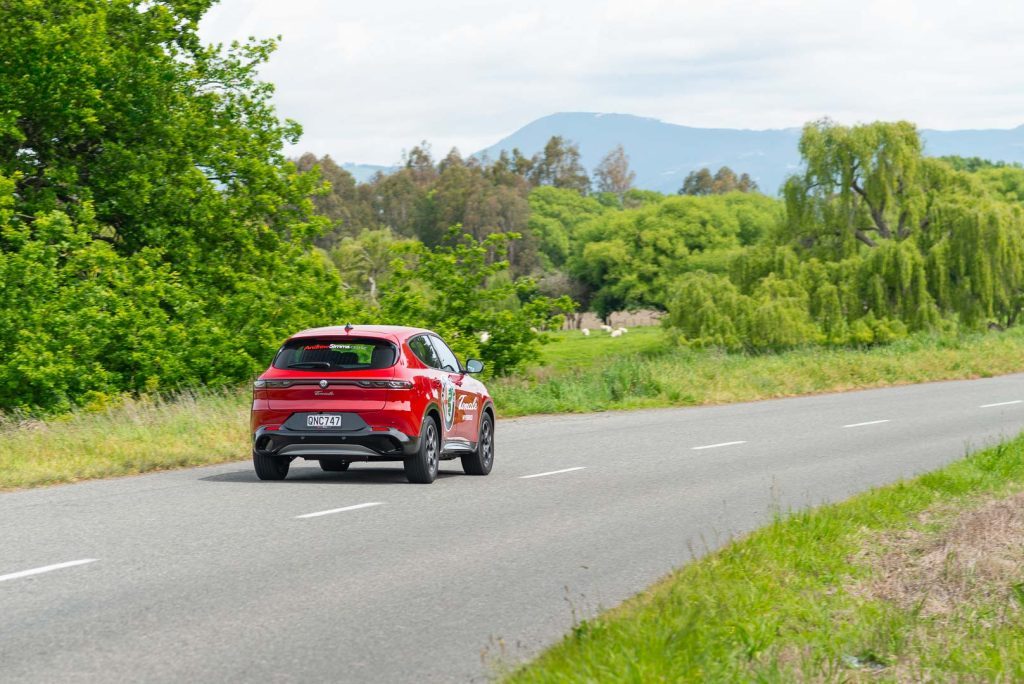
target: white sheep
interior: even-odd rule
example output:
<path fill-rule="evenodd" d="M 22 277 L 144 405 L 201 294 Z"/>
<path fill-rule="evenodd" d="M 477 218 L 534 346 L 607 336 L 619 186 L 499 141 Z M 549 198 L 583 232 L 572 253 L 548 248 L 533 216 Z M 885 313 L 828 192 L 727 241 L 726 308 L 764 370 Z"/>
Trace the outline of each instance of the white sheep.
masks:
<path fill-rule="evenodd" d="M 618 330 L 613 330 L 610 335 L 611 337 L 616 338 L 614 337 L 619 337 L 623 334 L 621 329 L 616 329 Z"/>
<path fill-rule="evenodd" d="M 624 334 L 628 332 L 627 328 L 623 327 L 621 327 L 617 329 L 620 334 Z"/>
<path fill-rule="evenodd" d="M 585 336 L 589 336 L 590 334 L 590 330 L 587 328 L 581 328 L 581 333 Z"/>
<path fill-rule="evenodd" d="M 610 325 L 605 324 L 601 326 L 601 329 L 605 332 L 611 333 L 613 329 Z"/>
<path fill-rule="evenodd" d="M 536 327 L 532 327 L 531 325 L 530 330 L 531 332 L 537 334 L 535 333 L 539 333 L 539 331 Z"/>
<path fill-rule="evenodd" d="M 482 331 L 479 336 L 481 344 L 482 343 L 487 343 L 490 338 L 491 337 L 489 332 L 487 331 Z"/>

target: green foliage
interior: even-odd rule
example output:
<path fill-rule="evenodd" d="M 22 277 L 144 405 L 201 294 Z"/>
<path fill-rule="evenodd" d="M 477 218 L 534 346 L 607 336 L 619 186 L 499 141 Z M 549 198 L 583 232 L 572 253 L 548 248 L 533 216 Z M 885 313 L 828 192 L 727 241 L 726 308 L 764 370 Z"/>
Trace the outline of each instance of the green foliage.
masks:
<path fill-rule="evenodd" d="M 1013 164 L 1002 161 L 995 161 L 977 157 L 965 157 L 953 155 L 939 157 L 939 159 L 958 171 L 975 172 L 990 169 L 1013 168 L 1021 168 L 1019 164 Z"/>
<path fill-rule="evenodd" d="M 998 198 L 1011 203 L 1024 203 L 1024 168 L 1007 166 L 994 166 L 992 167 L 983 167 L 974 175 L 986 188 Z"/>
<path fill-rule="evenodd" d="M 312 198 L 317 213 L 330 221 L 331 229 L 315 240 L 318 245 L 328 249 L 345 237 L 353 237 L 376 224 L 372 202 L 372 188 L 367 185 L 358 185 L 350 173 L 337 165 L 329 155 L 319 159 L 311 153 L 306 153 L 295 161 L 297 172 L 319 176 L 323 182 L 323 187 Z"/>
<path fill-rule="evenodd" d="M 759 232 L 779 219 L 778 202 L 763 196 L 734 193 L 729 195 L 702 197 L 668 197 L 632 209 L 603 213 L 576 227 L 573 235 L 575 252 L 568 261 L 569 271 L 593 290 L 592 308 L 600 315 L 627 308 L 646 307 L 665 308 L 670 283 L 679 275 L 690 269 L 691 256 L 738 248 L 746 241 L 758 240 Z"/>
<path fill-rule="evenodd" d="M 785 187 L 789 235 L 809 245 L 821 243 L 835 255 L 844 256 L 854 249 L 854 239 L 872 247 L 880 239 L 904 239 L 920 228 L 926 204 L 925 175 L 920 139 L 914 126 L 908 122 L 870 124 L 846 127 L 824 120 L 806 125 L 800 143 L 800 151 L 806 166 L 805 174 L 790 178 Z"/>
<path fill-rule="evenodd" d="M 398 239 L 388 228 L 373 230 L 365 230 L 355 237 L 344 237 L 329 253 L 329 257 L 338 271 L 345 286 L 359 294 L 370 305 L 377 305 L 380 284 L 386 282 L 394 274 L 396 259 L 400 259 L 402 254 L 407 253 L 414 246 L 415 241 Z"/>
<path fill-rule="evenodd" d="M 410 260 L 396 263 L 398 269 L 390 287 L 382 294 L 379 313 L 381 320 L 388 323 L 426 327 L 441 334 L 463 361 L 470 357 L 483 359 L 488 365 L 488 371 L 495 375 L 507 374 L 536 356 L 543 337 L 536 330 L 560 327 L 564 314 L 574 310 L 573 302 L 566 296 L 554 299 L 540 295 L 533 280 L 528 278 L 512 279 L 505 276 L 509 263 L 492 257 L 502 255 L 512 235 L 492 234 L 480 242 L 460 233 L 457 227 L 452 229 L 446 245 L 430 250 L 417 243 L 408 248 Z"/>
<path fill-rule="evenodd" d="M 722 166 L 713 176 L 708 168 L 701 168 L 688 174 L 677 194 L 686 195 L 701 196 L 739 192 L 743 193 L 756 192 L 758 188 L 757 184 L 747 173 L 743 173 L 738 176 L 729 166 Z"/>
<path fill-rule="evenodd" d="M 531 212 L 528 229 L 537 237 L 541 254 L 546 257 L 548 265 L 558 267 L 563 266 L 569 255 L 571 242 L 577 241 L 576 234 L 578 226 L 589 219 L 603 214 L 611 210 L 608 206 L 601 204 L 596 198 L 583 196 L 572 190 L 545 186 L 534 189 L 529 196 Z"/>
<path fill-rule="evenodd" d="M 584 195 L 590 191 L 591 181 L 581 163 L 578 145 L 560 136 L 553 136 L 546 144 L 542 152 L 538 153 L 532 160 L 528 178 L 536 186 L 549 186 L 574 190 Z"/>
<path fill-rule="evenodd" d="M 800 261 L 790 248 L 764 248 L 748 251 L 733 259 L 730 276 L 695 273 L 684 275 L 678 282 L 664 323 L 676 329 L 685 343 L 696 346 L 720 346 L 728 349 L 777 350 L 818 343 L 866 345 L 891 342 L 915 331 L 932 329 L 939 325 L 939 311 L 927 288 L 927 271 L 925 259 L 911 242 L 886 244 L 864 256 L 836 262 Z"/>
<path fill-rule="evenodd" d="M 1024 184 L 1024 172 L 1019 168 L 966 164 L 981 169 L 973 173 L 958 172 L 945 162 L 924 158 L 913 125 L 878 123 L 847 128 L 826 121 L 808 125 L 800 142 L 807 169 L 803 175 L 791 178 L 786 187 L 786 222 L 754 248 L 708 263 L 719 276 L 715 281 L 694 277 L 679 283 L 667 320 L 686 343 L 758 350 L 778 349 L 816 342 L 859 345 L 889 343 L 915 331 L 1015 325 L 1024 304 L 1024 209 L 1018 200 Z M 707 289 L 727 286 L 720 298 L 708 296 Z M 694 268 L 703 264 L 691 258 Z"/>
<path fill-rule="evenodd" d="M 61 409 L 122 391 L 150 391 L 240 381 L 262 366 L 282 337 L 300 327 L 356 313 L 333 270 L 308 252 L 309 243 L 327 224 L 313 213 L 309 198 L 320 182 L 314 174 L 299 175 L 282 155 L 283 143 L 297 138 L 298 125 L 279 121 L 270 103 L 272 88 L 254 75 L 275 47 L 273 41 L 257 41 L 224 50 L 201 46 L 195 28 L 208 3 L 81 0 L 60 4 L 31 0 L 0 6 L 0 135 L 0 350 L 0 407 Z"/>
<path fill-rule="evenodd" d="M 729 279 L 723 276 L 700 271 L 696 271 L 684 275 L 676 282 L 664 323 L 678 331 L 690 345 L 699 347 L 712 346 L 735 350 L 743 347 L 752 304 L 750 298 L 742 295 Z"/>

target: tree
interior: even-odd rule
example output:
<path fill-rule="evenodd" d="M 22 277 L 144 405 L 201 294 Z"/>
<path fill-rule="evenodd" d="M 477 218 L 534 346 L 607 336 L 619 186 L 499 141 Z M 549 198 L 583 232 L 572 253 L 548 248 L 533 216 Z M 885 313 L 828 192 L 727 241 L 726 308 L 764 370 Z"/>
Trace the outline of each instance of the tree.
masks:
<path fill-rule="evenodd" d="M 378 305 L 378 295 L 380 287 L 394 271 L 396 260 L 411 247 L 414 241 L 397 239 L 388 227 L 375 230 L 367 230 L 354 237 L 346 237 L 328 254 L 338 270 L 345 285 L 356 290 L 365 296 L 367 303 L 373 306 Z"/>
<path fill-rule="evenodd" d="M 580 161 L 580 153 L 577 145 L 559 136 L 553 136 L 546 144 L 543 151 L 533 157 L 529 177 L 534 186 L 550 185 L 555 187 L 572 189 L 584 195 L 588 193 L 591 184 L 588 176 Z"/>
<path fill-rule="evenodd" d="M 665 308 L 668 291 L 673 280 L 689 268 L 690 259 L 695 255 L 738 248 L 742 226 L 740 207 L 725 197 L 687 197 L 671 196 L 658 203 L 630 210 L 614 211 L 598 215 L 574 229 L 571 253 L 567 263 L 569 272 L 593 291 L 592 306 L 601 317 L 620 309 L 644 307 Z M 764 197 L 766 204 L 776 202 Z"/>
<path fill-rule="evenodd" d="M 612 210 L 593 197 L 584 197 L 575 191 L 548 187 L 538 187 L 529 194 L 530 213 L 528 226 L 531 233 L 536 237 L 543 260 L 543 265 L 548 268 L 561 268 L 570 254 L 570 245 L 578 242 L 576 235 L 577 227 L 595 217 Z"/>
<path fill-rule="evenodd" d="M 0 407 L 35 406 L 57 409 L 89 401 L 89 396 L 239 382 L 264 365 L 282 337 L 301 327 L 357 312 L 357 304 L 343 293 L 337 275 L 308 250 L 329 221 L 314 214 L 310 197 L 323 183 L 316 173 L 301 174 L 283 155 L 284 143 L 294 144 L 302 129 L 294 122 L 280 120 L 272 105 L 273 88 L 256 76 L 275 48 L 275 41 L 252 41 L 225 49 L 202 45 L 197 27 L 209 1 L 68 0 L 60 3 L 26 0 L 0 5 L 0 199 Z"/>
<path fill-rule="evenodd" d="M 915 126 L 908 122 L 885 123 L 881 122 L 850 127 L 823 120 L 806 125 L 798 147 L 806 165 L 805 174 L 790 178 L 785 189 L 788 211 L 794 229 L 813 242 L 816 236 L 807 234 L 849 236 L 870 247 L 876 247 L 879 240 L 904 239 L 925 226 L 926 177 L 920 140 Z"/>
<path fill-rule="evenodd" d="M 358 186 L 353 176 L 335 163 L 333 159 L 328 155 L 318 159 L 314 154 L 307 152 L 294 162 L 299 172 L 317 174 L 325 181 L 325 186 L 312 198 L 316 213 L 331 220 L 331 229 L 316 240 L 316 245 L 328 249 L 343 238 L 358 235 L 361 231 L 376 228 L 377 222 L 370 199 L 366 192 L 366 188 Z"/>
<path fill-rule="evenodd" d="M 511 174 L 519 177 L 525 180 L 530 177 L 534 164 L 534 159 L 527 157 L 517 148 L 513 148 L 511 155 L 506 150 L 502 150 L 498 158 L 492 166 L 495 171 L 507 174 Z"/>
<path fill-rule="evenodd" d="M 595 169 L 594 174 L 598 191 L 612 193 L 618 196 L 621 201 L 624 196 L 632 187 L 636 174 L 629 167 L 629 159 L 621 143 L 607 154 Z"/>
<path fill-rule="evenodd" d="M 531 278 L 511 279 L 508 275 L 509 263 L 501 257 L 505 256 L 504 246 L 516 236 L 496 233 L 478 242 L 453 227 L 448 238 L 437 249 L 429 250 L 414 244 L 409 249 L 409 258 L 400 264 L 398 276 L 382 295 L 379 314 L 383 321 L 430 328 L 441 334 L 461 358 L 476 357 L 487 361 L 489 373 L 506 375 L 535 357 L 540 344 L 545 340 L 535 330 L 560 328 L 565 315 L 574 309 L 573 302 L 565 296 L 554 299 L 541 295 Z M 481 340 L 481 332 L 488 332 L 487 340 Z"/>
<path fill-rule="evenodd" d="M 987 159 L 975 156 L 973 157 L 965 157 L 953 155 L 939 157 L 940 160 L 945 162 L 958 171 L 975 172 L 988 169 L 998 169 L 1009 168 L 1022 169 L 1021 164 L 1017 163 L 1008 163 L 1004 161 Z"/>
<path fill-rule="evenodd" d="M 698 170 L 690 172 L 684 180 L 684 182 L 678 194 L 686 195 L 699 196 L 709 195 L 713 193 L 714 180 L 709 169 L 705 167 Z"/>
<path fill-rule="evenodd" d="M 729 166 L 722 166 L 713 176 L 707 167 L 689 173 L 677 194 L 699 196 L 715 194 L 725 194 L 733 192 L 751 193 L 758 190 L 757 184 L 746 172 L 738 176 Z"/>

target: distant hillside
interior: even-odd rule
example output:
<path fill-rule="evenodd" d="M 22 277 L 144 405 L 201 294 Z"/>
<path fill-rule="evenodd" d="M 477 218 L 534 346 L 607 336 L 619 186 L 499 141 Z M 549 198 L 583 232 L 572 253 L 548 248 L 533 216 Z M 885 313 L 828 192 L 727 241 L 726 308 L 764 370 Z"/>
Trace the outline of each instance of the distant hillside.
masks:
<path fill-rule="evenodd" d="M 561 135 L 579 143 L 583 164 L 591 171 L 609 150 L 621 142 L 629 156 L 638 187 L 670 193 L 677 191 L 688 173 L 703 166 L 714 170 L 723 165 L 751 174 L 763 191 L 770 194 L 777 192 L 787 176 L 799 169 L 798 144 L 800 128 L 768 130 L 722 129 L 697 128 L 666 123 L 655 119 L 622 114 L 578 113 L 558 113 L 533 121 L 480 153 L 495 159 L 501 151 L 516 148 L 528 156 L 538 152 L 552 135 Z M 938 156 L 954 154 L 1013 162 L 1024 162 L 1024 126 L 1008 130 L 922 131 L 927 154 Z"/>
<path fill-rule="evenodd" d="M 340 166 L 352 175 L 358 183 L 368 182 L 378 171 L 387 174 L 393 172 L 398 167 L 376 165 L 349 163 L 345 163 Z"/>

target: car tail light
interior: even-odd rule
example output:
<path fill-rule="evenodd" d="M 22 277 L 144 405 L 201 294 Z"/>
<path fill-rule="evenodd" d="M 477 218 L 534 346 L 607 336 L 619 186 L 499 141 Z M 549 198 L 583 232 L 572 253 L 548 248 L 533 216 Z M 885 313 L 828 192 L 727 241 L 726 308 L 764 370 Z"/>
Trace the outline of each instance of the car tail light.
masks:
<path fill-rule="evenodd" d="M 413 388 L 413 382 L 402 380 L 361 380 L 357 382 L 359 386 L 369 388 L 409 389 Z"/>
<path fill-rule="evenodd" d="M 290 387 L 294 382 L 287 380 L 268 380 L 258 379 L 253 384 L 253 389 L 261 389 L 284 388 Z"/>

